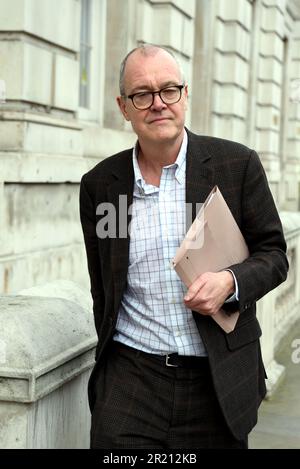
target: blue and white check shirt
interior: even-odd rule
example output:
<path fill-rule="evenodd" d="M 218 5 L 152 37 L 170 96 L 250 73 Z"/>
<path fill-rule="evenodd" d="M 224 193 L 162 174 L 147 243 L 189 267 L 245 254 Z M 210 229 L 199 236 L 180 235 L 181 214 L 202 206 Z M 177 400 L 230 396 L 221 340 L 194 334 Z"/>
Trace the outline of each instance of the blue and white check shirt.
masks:
<path fill-rule="evenodd" d="M 129 265 L 128 269 L 127 286 L 122 299 L 114 339 L 127 345 L 149 353 L 164 354 L 175 352 L 182 355 L 207 355 L 191 311 L 185 307 L 183 300 L 186 288 L 171 265 L 171 261 L 184 237 L 186 232 L 185 220 L 186 216 L 185 205 L 185 186 L 187 135 L 185 134 L 176 162 L 168 166 L 163 167 L 159 187 L 154 186 L 145 182 L 141 173 L 137 159 L 137 145 L 133 151 L 133 164 L 135 176 L 130 234 Z"/>
<path fill-rule="evenodd" d="M 132 214 L 130 229 L 130 242 L 127 284 L 120 306 L 114 339 L 129 346 L 149 353 L 160 354 L 166 354 L 176 352 L 181 355 L 207 356 L 206 350 L 202 341 L 191 310 L 186 308 L 183 299 L 187 289 L 171 266 L 171 262 L 186 233 L 185 185 L 186 167 L 187 136 L 186 132 L 177 158 L 174 164 L 163 167 L 159 187 L 148 184 L 144 180 L 139 167 L 137 157 L 138 143 L 133 151 L 134 183 Z"/>

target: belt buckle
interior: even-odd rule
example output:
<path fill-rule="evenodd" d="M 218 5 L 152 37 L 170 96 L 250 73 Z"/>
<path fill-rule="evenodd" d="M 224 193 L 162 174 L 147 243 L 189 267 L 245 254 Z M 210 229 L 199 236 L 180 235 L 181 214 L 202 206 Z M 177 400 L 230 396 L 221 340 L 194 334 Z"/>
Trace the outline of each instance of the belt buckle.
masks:
<path fill-rule="evenodd" d="M 165 354 L 165 362 L 166 366 L 171 367 L 178 367 L 178 365 L 174 365 L 170 363 L 169 362 L 170 357 L 168 353 L 166 356 Z"/>

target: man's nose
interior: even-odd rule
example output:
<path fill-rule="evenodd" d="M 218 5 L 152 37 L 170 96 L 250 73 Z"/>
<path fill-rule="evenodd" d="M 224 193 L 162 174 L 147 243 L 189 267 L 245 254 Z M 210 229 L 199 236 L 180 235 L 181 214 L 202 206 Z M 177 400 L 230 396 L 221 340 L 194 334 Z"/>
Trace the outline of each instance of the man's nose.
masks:
<path fill-rule="evenodd" d="M 154 94 L 153 105 L 152 103 L 151 109 L 156 110 L 160 110 L 166 108 L 166 104 L 162 101 L 158 93 L 158 92 Z"/>

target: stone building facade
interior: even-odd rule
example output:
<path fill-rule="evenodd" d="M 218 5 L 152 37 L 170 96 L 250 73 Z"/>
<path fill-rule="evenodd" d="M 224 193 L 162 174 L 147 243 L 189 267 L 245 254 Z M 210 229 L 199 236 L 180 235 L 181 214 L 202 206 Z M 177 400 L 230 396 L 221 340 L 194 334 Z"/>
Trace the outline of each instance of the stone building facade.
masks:
<path fill-rule="evenodd" d="M 0 355 L 1 394 L 0 399 L 0 447 L 86 447 L 88 443 L 88 407 L 84 398 L 89 369 L 92 365 L 96 340 L 92 320 L 85 252 L 79 219 L 78 201 L 80 177 L 101 159 L 133 145 L 135 137 L 128 123 L 123 120 L 115 101 L 118 92 L 119 64 L 129 50 L 145 41 L 169 47 L 182 63 L 189 91 L 188 127 L 194 132 L 238 141 L 258 150 L 283 221 L 291 268 L 286 282 L 259 302 L 258 315 L 263 330 L 262 345 L 270 393 L 284 374 L 284 368 L 276 362 L 274 352 L 280 340 L 299 317 L 300 303 L 300 0 L 0 0 Z M 82 434 L 63 434 L 63 428 L 73 428 L 74 414 L 85 428 Z M 85 310 L 86 325 L 81 326 Z M 57 307 L 58 298 L 66 300 Z"/>
<path fill-rule="evenodd" d="M 291 101 L 292 87 L 300 76 L 300 2 L 295 0 L 230 0 L 80 0 L 0 0 L 0 80 L 5 84 L 6 98 L 0 105 L 0 214 L 1 218 L 0 267 L 0 292 L 7 293 L 58 278 L 67 278 L 86 283 L 85 261 L 77 209 L 78 184 L 83 173 L 101 159 L 133 144 L 134 137 L 128 124 L 123 121 L 115 102 L 118 91 L 118 65 L 126 52 L 141 42 L 152 42 L 168 46 L 178 57 L 182 64 L 190 90 L 188 125 L 193 131 L 237 140 L 256 149 L 260 154 L 279 208 L 287 210 L 298 210 L 300 197 L 300 105 L 295 96 Z"/>
<path fill-rule="evenodd" d="M 177 55 L 183 66 L 190 91 L 188 125 L 193 131 L 237 140 L 259 151 L 279 209 L 298 212 L 300 201 L 300 109 L 299 98 L 300 56 L 300 4 L 299 0 L 98 0 L 0 0 L 0 78 L 3 97 L 0 106 L 0 211 L 1 221 L 0 244 L 0 293 L 9 293 L 57 278 L 72 279 L 87 286 L 85 262 L 78 216 L 78 185 L 82 174 L 101 159 L 121 149 L 131 146 L 135 139 L 128 124 L 123 121 L 115 102 L 118 91 L 118 65 L 126 52 L 143 41 L 166 45 Z"/>

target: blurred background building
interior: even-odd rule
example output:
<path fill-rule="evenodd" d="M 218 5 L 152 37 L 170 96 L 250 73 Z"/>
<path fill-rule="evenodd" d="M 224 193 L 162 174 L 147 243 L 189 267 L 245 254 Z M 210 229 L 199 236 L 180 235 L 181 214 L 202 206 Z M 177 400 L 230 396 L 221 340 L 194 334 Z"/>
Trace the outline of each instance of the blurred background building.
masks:
<path fill-rule="evenodd" d="M 281 216 L 288 244 L 291 267 L 288 281 L 261 301 L 258 313 L 263 330 L 263 351 L 270 379 L 270 389 L 284 372 L 274 359 L 274 351 L 280 340 L 300 316 L 300 13 L 300 0 L 0 0 L 0 295 L 14 295 L 26 289 L 62 279 L 73 282 L 88 290 L 89 284 L 78 210 L 78 195 L 81 176 L 100 160 L 133 144 L 136 140 L 130 126 L 123 120 L 115 101 L 118 91 L 119 65 L 126 53 L 140 43 L 147 42 L 168 46 L 181 62 L 189 85 L 189 108 L 187 125 L 192 131 L 238 141 L 258 151 L 262 161 Z"/>

